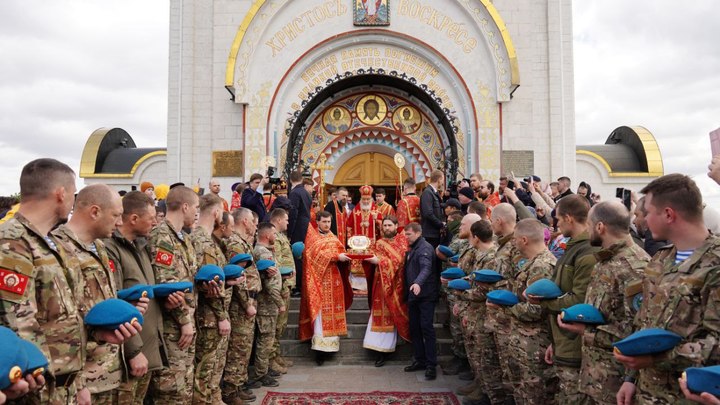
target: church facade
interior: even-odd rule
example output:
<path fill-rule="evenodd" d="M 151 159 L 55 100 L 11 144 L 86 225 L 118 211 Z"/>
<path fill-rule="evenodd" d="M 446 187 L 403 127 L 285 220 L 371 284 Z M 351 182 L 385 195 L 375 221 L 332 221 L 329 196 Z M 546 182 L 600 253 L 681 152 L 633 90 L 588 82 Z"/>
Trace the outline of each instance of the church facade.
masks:
<path fill-rule="evenodd" d="M 593 178 L 607 179 L 613 175 L 606 164 L 595 162 L 599 155 L 576 153 L 575 136 L 571 0 L 526 1 L 452 0 L 171 0 L 167 148 L 152 172 L 167 170 L 166 182 L 205 183 L 215 176 L 227 191 L 231 184 L 272 168 L 280 175 L 299 168 L 310 172 L 316 181 L 334 185 L 358 185 L 394 186 L 400 177 L 413 176 L 418 183 L 425 181 L 433 169 L 443 169 L 451 180 L 478 172 L 493 181 L 512 172 L 518 177 L 535 174 L 548 181 L 565 175 L 574 179 L 578 160 L 599 171 Z M 95 156 L 87 147 L 82 160 L 87 167 L 101 167 L 100 160 L 85 163 L 85 156 Z M 648 172 L 621 176 L 624 181 L 634 176 L 642 180 L 658 174 Z M 88 182 L 101 181 L 103 174 L 86 170 Z M 140 163 L 129 162 L 135 182 Z"/>
<path fill-rule="evenodd" d="M 269 165 L 283 172 L 314 164 L 325 154 L 324 182 L 332 184 L 394 184 L 398 173 L 392 158 L 397 152 L 404 157 L 403 175 L 410 175 L 421 183 L 435 167 L 464 178 L 476 171 L 494 180 L 513 167 L 531 167 L 534 173 L 551 177 L 574 175 L 575 161 L 571 5 L 569 0 L 542 2 L 491 2 L 487 0 L 332 0 L 180 1 L 171 1 L 170 70 L 167 168 L 179 180 L 207 178 L 225 171 L 222 152 L 241 151 L 224 155 L 241 157 L 241 178 L 256 172 L 265 173 Z"/>

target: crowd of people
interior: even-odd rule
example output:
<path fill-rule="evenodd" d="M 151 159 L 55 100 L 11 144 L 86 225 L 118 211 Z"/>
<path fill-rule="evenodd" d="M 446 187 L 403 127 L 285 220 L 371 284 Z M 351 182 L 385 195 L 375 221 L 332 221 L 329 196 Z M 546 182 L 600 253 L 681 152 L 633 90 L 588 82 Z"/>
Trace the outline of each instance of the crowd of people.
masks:
<path fill-rule="evenodd" d="M 720 329 L 720 240 L 709 229 L 700 192 L 691 178 L 675 173 L 654 180 L 627 200 L 602 199 L 583 181 L 574 193 L 566 176 L 548 184 L 537 177 L 500 177 L 497 185 L 477 174 L 450 184 L 441 170 L 432 171 L 422 192 L 411 178 L 406 180 L 395 204 L 386 201 L 385 190 L 362 186 L 356 206 L 343 186 L 329 191 L 327 204 L 322 208 L 313 181 L 294 171 L 287 182 L 252 173 L 247 182 L 234 184 L 229 202 L 221 197 L 220 183 L 211 179 L 207 191 L 177 183 L 170 186 L 141 183 L 138 190 L 120 193 L 100 183 L 76 190 L 74 170 L 55 159 L 37 159 L 24 166 L 20 179 L 20 202 L 5 198 L 0 236 L 0 323 L 36 345 L 49 361 L 47 372 L 12 378 L 0 393 L 0 403 L 97 404 L 243 404 L 256 400 L 253 388 L 277 386 L 293 362 L 281 355 L 280 340 L 287 325 L 291 296 L 300 297 L 299 340 L 309 342 L 319 366 L 340 349 L 340 337 L 348 334 L 346 312 L 354 299 L 367 299 L 370 311 L 363 347 L 378 353 L 374 366 L 382 367 L 401 339 L 412 343 L 413 357 L 405 372 L 423 371 L 426 379 L 435 380 L 438 370 L 469 382 L 458 390 L 467 404 L 720 404 L 710 393 L 691 392 L 683 376 L 684 369 L 718 364 Z M 141 324 L 132 320 L 109 329 L 84 324 L 84 317 L 93 307 L 137 286 L 173 285 L 189 281 L 194 287 L 127 300 L 144 316 Z M 674 348 L 656 354 L 635 356 L 615 350 L 613 344 L 648 327 L 670 331 L 683 338 Z M 453 358 L 439 365 L 434 322 L 437 305 L 448 305 Z M 604 322 L 596 324 L 567 320 L 565 310 L 578 304 L 588 304 L 601 312 Z M 560 292 L 550 298 L 525 290 L 545 280 Z M 240 277 L 198 279 L 199 275 L 213 270 L 242 272 Z M 720 184 L 720 159 L 713 159 L 709 175 Z"/>

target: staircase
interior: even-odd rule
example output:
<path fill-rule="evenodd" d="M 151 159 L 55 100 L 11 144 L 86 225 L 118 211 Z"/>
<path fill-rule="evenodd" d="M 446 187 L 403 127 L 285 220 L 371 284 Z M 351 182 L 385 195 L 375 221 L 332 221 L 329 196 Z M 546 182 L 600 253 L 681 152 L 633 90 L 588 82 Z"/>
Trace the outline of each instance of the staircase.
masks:
<path fill-rule="evenodd" d="M 341 338 L 340 351 L 326 361 L 329 363 L 349 365 L 366 364 L 374 362 L 376 358 L 376 352 L 363 348 L 363 341 L 370 314 L 367 297 L 363 296 L 356 296 L 350 308 L 347 312 L 347 323 L 348 335 Z M 289 358 L 310 360 L 314 358 L 309 342 L 298 342 L 298 330 L 300 298 L 291 298 L 288 325 L 280 342 L 282 355 Z M 447 304 L 442 299 L 437 306 L 435 316 L 435 326 L 439 358 L 444 358 L 452 354 L 451 349 L 452 339 L 448 328 L 442 325 L 448 319 Z M 388 362 L 409 363 L 412 357 L 412 345 L 398 337 L 398 345 L 394 354 L 389 357 Z"/>

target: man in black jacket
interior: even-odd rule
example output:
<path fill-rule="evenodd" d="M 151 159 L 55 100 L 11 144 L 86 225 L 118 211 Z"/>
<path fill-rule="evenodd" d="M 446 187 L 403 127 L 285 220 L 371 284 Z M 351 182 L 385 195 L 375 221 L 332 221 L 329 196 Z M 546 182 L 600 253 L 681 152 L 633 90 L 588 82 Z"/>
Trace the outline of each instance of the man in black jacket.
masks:
<path fill-rule="evenodd" d="M 310 211 L 312 204 L 312 195 L 305 189 L 301 172 L 296 171 L 290 174 L 290 181 L 293 187 L 289 194 L 289 199 L 292 205 L 289 215 L 288 234 L 291 244 L 300 241 L 304 242 L 310 221 Z M 292 295 L 296 297 L 300 295 L 303 269 L 302 268 L 302 259 L 295 259 L 296 277 L 296 289 Z"/>
<path fill-rule="evenodd" d="M 444 173 L 440 170 L 435 170 L 431 173 L 429 185 L 423 190 L 420 201 L 421 222 L 423 238 L 435 249 L 441 243 L 442 231 L 445 226 L 445 219 L 443 212 L 439 191 L 440 187 L 444 184 Z"/>
<path fill-rule="evenodd" d="M 436 270 L 434 248 L 421 235 L 423 229 L 416 223 L 410 223 L 403 229 L 411 250 L 406 254 L 405 271 L 405 283 L 408 305 L 410 333 L 414 351 L 414 359 L 412 364 L 403 370 L 410 372 L 425 369 L 425 376 L 427 380 L 434 380 L 436 376 L 437 357 L 436 352 L 436 337 L 433 325 L 433 319 L 439 291 L 439 274 Z"/>
<path fill-rule="evenodd" d="M 266 208 L 264 203 L 262 194 L 257 191 L 264 179 L 263 175 L 258 173 L 252 174 L 248 183 L 248 187 L 244 190 L 241 196 L 241 206 L 249 209 L 257 213 L 259 219 L 262 220 L 266 214 Z"/>

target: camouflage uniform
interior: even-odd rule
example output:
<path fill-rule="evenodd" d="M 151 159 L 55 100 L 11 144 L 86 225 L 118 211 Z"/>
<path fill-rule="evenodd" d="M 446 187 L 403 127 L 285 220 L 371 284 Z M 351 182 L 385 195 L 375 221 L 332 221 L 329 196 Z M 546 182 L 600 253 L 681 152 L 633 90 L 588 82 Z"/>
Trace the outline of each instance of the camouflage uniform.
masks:
<path fill-rule="evenodd" d="M 270 276 L 267 271 L 263 271 L 260 276 L 262 288 L 258 295 L 257 322 L 258 328 L 258 332 L 257 344 L 255 354 L 255 377 L 260 378 L 266 375 L 269 369 L 269 360 L 273 349 L 279 308 L 284 305 L 284 301 L 281 296 L 282 280 L 278 270 L 274 276 Z M 275 261 L 271 248 L 257 243 L 253 252 L 253 257 L 255 262 L 263 259 Z"/>
<path fill-rule="evenodd" d="M 231 397 L 238 393 L 248 378 L 248 369 L 253 343 L 255 328 L 255 315 L 247 317 L 246 310 L 250 305 L 256 305 L 256 298 L 261 286 L 258 272 L 254 264 L 245 269 L 245 283 L 234 287 L 229 312 L 231 324 L 231 332 L 223 379 L 222 393 L 223 397 Z M 253 253 L 252 245 L 244 240 L 237 234 L 233 234 L 226 243 L 227 249 L 226 257 L 241 253 Z"/>
<path fill-rule="evenodd" d="M 468 310 L 470 302 L 465 291 L 455 291 L 448 296 L 453 296 L 455 303 L 451 309 L 457 308 L 458 315 L 453 317 L 457 319 L 457 323 L 460 329 L 464 351 L 469 363 L 471 363 L 471 348 L 468 346 L 471 339 L 469 335 L 470 331 L 467 327 L 467 321 L 463 321 L 463 318 L 469 318 Z M 459 259 L 458 266 L 467 274 L 471 274 L 475 269 L 475 263 L 477 255 L 477 251 L 468 242 L 459 254 Z"/>
<path fill-rule="evenodd" d="M 686 368 L 708 366 L 720 363 L 720 353 L 718 349 L 720 328 L 720 237 L 710 234 L 702 246 L 696 249 L 690 257 L 679 264 L 675 264 L 676 248 L 671 245 L 660 249 L 645 269 L 645 275 L 642 306 L 636 319 L 639 328 L 663 328 L 681 335 L 684 339 L 673 350 L 654 356 L 654 363 L 651 367 L 640 370 L 637 386 L 636 404 L 692 404 L 684 398 L 679 388 L 678 379 Z"/>
<path fill-rule="evenodd" d="M 622 385 L 624 373 L 624 367 L 614 359 L 612 343 L 621 340 L 632 332 L 633 321 L 642 298 L 642 273 L 650 258 L 644 250 L 632 242 L 624 240 L 594 254 L 597 260 L 588 286 L 585 302 L 599 309 L 605 318 L 606 324 L 595 327 L 587 326 L 582 339 L 582 364 L 580 374 L 580 392 L 585 395 L 584 402 L 588 404 L 616 404 L 616 394 Z"/>
<path fill-rule="evenodd" d="M 446 296 L 448 305 L 449 321 L 450 330 L 453 341 L 451 348 L 454 355 L 465 360 L 467 357 L 463 335 L 463 330 L 461 324 L 460 317 L 453 314 L 453 307 L 458 302 L 456 294 L 448 294 L 447 290 L 447 286 L 442 286 Z M 448 247 L 459 254 L 463 253 L 470 248 L 468 241 L 455 236 Z M 448 260 L 445 264 L 446 267 L 453 267 Z M 465 274 L 469 274 L 473 269 L 465 270 Z"/>
<path fill-rule="evenodd" d="M 571 238 L 567 241 L 565 253 L 558 260 L 552 280 L 559 286 L 563 293 L 561 297 L 541 301 L 541 305 L 548 315 L 551 329 L 554 354 L 553 361 L 553 367 L 558 378 L 558 389 L 556 400 L 558 404 L 574 404 L 580 402 L 582 396 L 579 391 L 579 375 L 582 357 L 582 343 L 579 335 L 561 329 L 557 323 L 557 316 L 562 309 L 584 302 L 587 289 L 596 260 L 594 255 L 599 249 L 590 245 L 589 240 L 589 234 L 586 232 Z"/>
<path fill-rule="evenodd" d="M 541 306 L 525 302 L 521 302 L 516 305 L 505 309 L 511 320 L 510 325 L 511 333 L 500 332 L 496 336 L 504 380 L 508 381 L 513 387 L 513 395 L 516 404 L 545 404 L 552 403 L 555 391 L 554 374 L 551 368 L 545 363 L 544 358 L 545 351 L 550 343 L 549 328 L 543 314 Z M 556 261 L 556 257 L 546 249 L 535 257 L 524 262 L 513 279 L 508 280 L 508 289 L 519 297 L 528 286 L 539 279 L 551 277 Z"/>
<path fill-rule="evenodd" d="M 229 319 L 226 306 L 225 293 L 225 288 L 221 285 L 222 296 L 210 298 L 199 292 L 195 316 L 195 321 L 198 328 L 195 349 L 195 363 L 193 404 L 211 404 L 221 402 L 220 383 L 224 366 L 228 343 L 228 338 L 220 335 L 218 327 L 219 322 Z M 196 256 L 198 267 L 209 264 L 213 264 L 222 267 L 227 263 L 224 253 L 213 236 L 199 225 L 190 236 Z M 229 298 L 227 302 L 229 308 Z"/>
<path fill-rule="evenodd" d="M 295 276 L 294 275 L 287 277 L 282 277 L 282 284 L 281 295 L 284 301 L 286 311 L 278 315 L 275 338 L 273 344 L 273 349 L 270 358 L 272 364 L 274 360 L 281 356 L 280 345 L 280 341 L 287 325 L 290 305 L 290 294 L 295 285 Z M 277 232 L 274 248 L 275 257 L 278 269 L 283 268 L 291 268 L 295 271 L 295 264 L 289 240 L 285 233 Z"/>
<path fill-rule="evenodd" d="M 153 374 L 151 382 L 151 390 L 155 403 L 170 404 L 188 404 L 192 402 L 193 392 L 195 338 L 187 349 L 180 349 L 177 343 L 181 335 L 181 326 L 189 323 L 194 324 L 194 316 L 197 298 L 196 288 L 192 293 L 185 293 L 185 305 L 169 311 L 163 308 L 163 318 L 164 340 L 167 346 L 167 350 L 169 366 Z M 148 246 L 157 285 L 163 283 L 185 281 L 193 282 L 197 268 L 195 252 L 189 235 L 183 231 L 174 229 L 168 221 L 164 221 L 152 230 Z"/>
<path fill-rule="evenodd" d="M 497 289 L 510 289 L 509 280 L 514 280 L 518 271 L 519 263 L 522 258 L 513 240 L 513 234 L 501 237 L 497 239 L 498 247 L 495 256 L 495 261 L 492 267 L 496 271 L 502 275 L 504 279 L 490 286 L 487 291 Z M 501 343 L 498 334 L 511 334 L 510 325 L 511 320 L 509 314 L 505 309 L 493 310 L 486 310 L 484 327 L 492 334 L 494 341 L 493 345 L 494 349 L 494 353 L 486 353 L 493 362 L 496 356 L 499 365 L 504 360 L 500 356 L 499 346 Z M 509 379 L 505 378 L 502 382 L 502 386 L 506 394 L 512 392 L 512 386 Z M 483 366 L 484 376 L 488 373 L 496 374 L 503 369 L 498 368 L 491 371 Z M 497 393 L 498 389 L 497 386 L 492 389 Z"/>
<path fill-rule="evenodd" d="M 49 237 L 39 234 L 36 229 L 21 213 L 17 213 L 14 217 L 0 226 L 0 323 L 16 331 L 20 337 L 36 344 L 49 361 L 49 373 L 53 376 L 48 378 L 46 386 L 38 393 L 28 395 L 24 400 L 29 403 L 65 404 L 74 402 L 78 386 L 84 385 L 80 373 L 85 363 L 85 335 L 82 318 L 76 304 L 76 298 L 81 296 L 84 288 L 83 279 L 67 272 L 65 267 L 72 258 L 65 250 Z"/>
<path fill-rule="evenodd" d="M 487 312 L 486 307 L 486 294 L 491 289 L 488 284 L 473 282 L 472 287 L 466 295 L 469 303 L 466 318 L 468 335 L 471 339 L 465 341 L 471 367 L 483 392 L 488 395 L 492 403 L 502 403 L 506 396 L 502 381 L 502 377 L 500 373 L 500 366 L 493 332 L 484 326 Z M 484 251 L 476 251 L 475 269 L 491 269 L 495 267 L 495 256 L 497 247 L 493 245 L 491 249 Z"/>
<path fill-rule="evenodd" d="M 108 256 L 103 243 L 98 239 L 88 246 L 84 245 L 66 225 L 62 225 L 51 233 L 63 247 L 67 253 L 74 257 L 73 263 L 78 265 L 71 270 L 78 272 L 83 278 L 85 287 L 82 295 L 76 299 L 80 313 L 83 318 L 93 306 L 98 303 L 116 296 L 114 269 L 110 267 Z M 86 360 L 82 372 L 84 387 L 88 389 L 92 396 L 92 403 L 100 405 L 106 404 L 113 405 L 117 400 L 117 390 L 121 382 L 122 372 L 119 345 L 104 343 L 100 344 L 89 340 L 86 344 Z M 82 389 L 82 385 L 77 388 Z"/>

